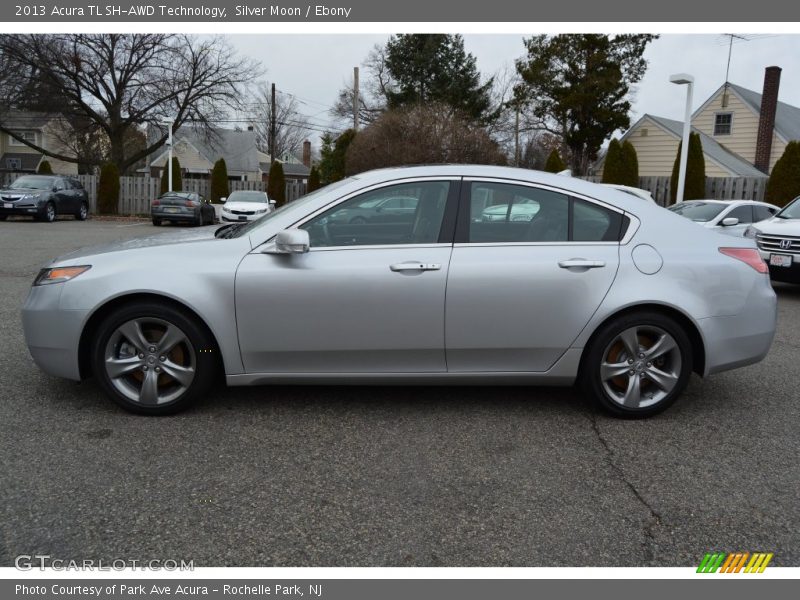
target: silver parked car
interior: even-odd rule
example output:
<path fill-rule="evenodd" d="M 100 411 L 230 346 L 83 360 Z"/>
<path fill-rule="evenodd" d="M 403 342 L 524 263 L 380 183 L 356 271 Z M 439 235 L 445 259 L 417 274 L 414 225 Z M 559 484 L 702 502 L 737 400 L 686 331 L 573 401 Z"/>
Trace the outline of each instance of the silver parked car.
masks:
<path fill-rule="evenodd" d="M 166 414 L 185 408 L 222 375 L 230 385 L 309 383 L 474 384 L 581 384 L 584 391 L 614 416 L 645 417 L 665 409 L 680 395 L 693 371 L 704 376 L 758 362 L 770 348 L 776 325 L 776 298 L 753 240 L 720 235 L 626 193 L 584 181 L 528 170 L 479 166 L 429 166 L 381 170 L 361 174 L 323 188 L 252 222 L 85 249 L 63 256 L 41 269 L 22 311 L 27 344 L 36 363 L 49 374 L 77 380 L 94 375 L 113 401 L 137 413 Z M 417 199 L 413 219 L 354 223 L 330 218 L 343 209 L 357 209 L 389 195 Z M 539 206 L 530 219 L 479 220 L 472 215 L 509 200 Z"/>
<path fill-rule="evenodd" d="M 763 202 L 743 200 L 693 200 L 677 203 L 667 208 L 669 210 L 686 218 L 706 228 L 714 228 L 723 233 L 734 236 L 742 236 L 747 228 L 753 223 L 770 218 L 780 210 L 777 206 Z"/>

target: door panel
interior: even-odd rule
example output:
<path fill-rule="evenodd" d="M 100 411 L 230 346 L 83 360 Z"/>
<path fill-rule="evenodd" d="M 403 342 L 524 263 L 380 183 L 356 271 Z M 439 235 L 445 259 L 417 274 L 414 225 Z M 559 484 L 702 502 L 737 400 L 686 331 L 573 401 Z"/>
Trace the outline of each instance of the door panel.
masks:
<path fill-rule="evenodd" d="M 236 279 L 236 301 L 237 323 L 243 362 L 247 372 L 323 372 L 377 373 L 382 372 L 441 372 L 446 370 L 444 347 L 444 309 L 446 280 L 452 245 L 399 246 L 382 248 L 314 249 L 309 253 L 291 255 L 249 254 L 240 265 Z M 417 263 L 425 270 L 407 268 Z"/>

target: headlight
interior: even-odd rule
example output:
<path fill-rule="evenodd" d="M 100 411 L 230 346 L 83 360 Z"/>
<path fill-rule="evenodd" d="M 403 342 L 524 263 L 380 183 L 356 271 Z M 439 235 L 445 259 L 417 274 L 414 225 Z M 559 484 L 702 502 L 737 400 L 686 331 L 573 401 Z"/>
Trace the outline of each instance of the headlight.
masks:
<path fill-rule="evenodd" d="M 259 209 L 254 212 L 257 214 L 261 214 L 266 213 L 268 209 L 266 208 L 262 209 Z"/>
<path fill-rule="evenodd" d="M 759 230 L 754 227 L 750 226 L 748 226 L 745 230 L 743 235 L 747 238 L 753 239 L 757 238 L 756 237 L 759 232 Z"/>
<path fill-rule="evenodd" d="M 39 194 L 26 194 L 26 195 L 21 196 L 20 201 L 37 201 L 39 200 L 41 195 Z"/>
<path fill-rule="evenodd" d="M 228 207 L 223 205 L 222 210 L 224 212 L 229 212 L 227 213 L 233 212 Z"/>
<path fill-rule="evenodd" d="M 90 264 L 83 266 L 46 268 L 41 270 L 34 281 L 33 285 L 37 286 L 53 284 L 65 282 L 73 279 L 91 268 Z"/>

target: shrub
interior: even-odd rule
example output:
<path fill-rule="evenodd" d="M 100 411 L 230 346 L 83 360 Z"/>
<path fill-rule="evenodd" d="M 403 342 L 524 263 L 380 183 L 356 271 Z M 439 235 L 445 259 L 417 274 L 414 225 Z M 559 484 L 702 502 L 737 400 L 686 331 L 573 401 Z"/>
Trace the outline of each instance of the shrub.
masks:
<path fill-rule="evenodd" d="M 316 166 L 313 166 L 310 171 L 307 186 L 307 193 L 313 192 L 321 187 L 320 173 Z"/>
<path fill-rule="evenodd" d="M 210 201 L 214 203 L 219 202 L 220 198 L 227 197 L 229 194 L 229 186 L 227 168 L 224 158 L 220 158 L 214 165 L 211 173 L 210 192 Z"/>
<path fill-rule="evenodd" d="M 785 150 L 774 166 L 769 178 L 766 191 L 766 200 L 778 206 L 784 206 L 793 199 L 800 195 L 800 141 L 790 141 Z"/>
<path fill-rule="evenodd" d="M 623 174 L 623 159 L 622 146 L 618 140 L 614 137 L 611 141 L 607 150 L 603 168 L 602 183 L 615 184 L 622 184 Z"/>
<path fill-rule="evenodd" d="M 120 191 L 119 171 L 117 167 L 114 163 L 107 163 L 101 168 L 100 177 L 97 190 L 97 208 L 99 214 L 116 214 L 118 211 L 118 203 Z"/>
<path fill-rule="evenodd" d="M 567 168 L 566 165 L 560 156 L 556 148 L 554 148 L 549 154 L 545 164 L 544 168 L 545 172 L 556 173 L 563 171 Z"/>
<path fill-rule="evenodd" d="M 701 199 L 705 197 L 705 165 L 702 147 L 702 143 L 697 133 L 690 133 L 686 175 L 684 194 L 684 200 L 688 200 Z M 677 155 L 674 163 L 673 170 L 670 182 L 670 203 L 674 204 L 676 200 L 679 175 L 680 158 L 682 143 L 678 147 Z"/>
<path fill-rule="evenodd" d="M 271 165 L 268 177 L 268 197 L 276 202 L 276 208 L 283 206 L 286 202 L 286 183 L 282 163 L 276 160 Z"/>
<path fill-rule="evenodd" d="M 172 177 L 172 191 L 182 191 L 182 179 L 180 163 L 177 156 L 173 156 L 172 161 L 172 168 L 173 172 Z M 168 191 L 168 173 L 169 171 L 165 163 L 161 179 L 160 191 L 162 195 Z"/>
<path fill-rule="evenodd" d="M 622 144 L 621 148 L 622 162 L 622 184 L 633 187 L 639 187 L 638 157 L 635 149 L 632 143 L 626 140 Z"/>
<path fill-rule="evenodd" d="M 52 168 L 50 163 L 46 160 L 42 160 L 39 165 L 37 171 L 38 174 L 53 174 Z"/>

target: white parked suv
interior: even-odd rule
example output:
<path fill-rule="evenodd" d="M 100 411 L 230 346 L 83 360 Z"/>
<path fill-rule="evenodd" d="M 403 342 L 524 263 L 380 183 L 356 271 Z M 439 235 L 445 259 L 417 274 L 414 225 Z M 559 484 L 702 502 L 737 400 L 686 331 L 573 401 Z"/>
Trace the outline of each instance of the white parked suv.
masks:
<path fill-rule="evenodd" d="M 768 263 L 771 280 L 793 283 L 800 283 L 800 197 L 797 197 L 771 218 L 748 227 L 743 235 L 756 240 L 760 255 Z"/>

